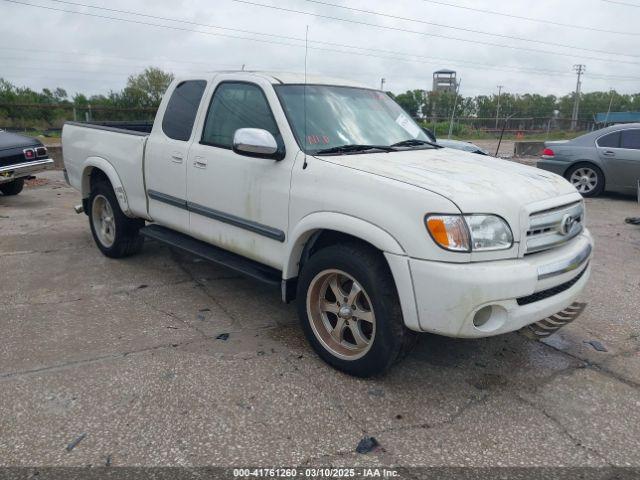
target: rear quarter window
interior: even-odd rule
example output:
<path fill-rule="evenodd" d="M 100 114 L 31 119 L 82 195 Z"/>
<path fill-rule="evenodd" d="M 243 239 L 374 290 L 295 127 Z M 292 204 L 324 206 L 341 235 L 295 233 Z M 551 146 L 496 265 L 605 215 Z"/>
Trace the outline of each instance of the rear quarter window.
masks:
<path fill-rule="evenodd" d="M 205 80 L 190 80 L 178 84 L 172 94 L 166 108 L 162 123 L 163 132 L 170 138 L 182 141 L 186 141 L 190 138 L 198 109 L 207 83 Z"/>
<path fill-rule="evenodd" d="M 614 132 L 601 137 L 597 141 L 597 145 L 601 147 L 615 148 L 619 148 L 620 144 L 620 132 Z"/>

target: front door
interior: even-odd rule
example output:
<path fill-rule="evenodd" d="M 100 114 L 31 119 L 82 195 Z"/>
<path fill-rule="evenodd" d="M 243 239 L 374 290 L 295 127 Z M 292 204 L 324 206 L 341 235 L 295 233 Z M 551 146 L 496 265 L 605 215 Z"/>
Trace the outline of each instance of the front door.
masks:
<path fill-rule="evenodd" d="M 203 80 L 190 80 L 177 84 L 168 101 L 162 121 L 157 118 L 147 144 L 145 155 L 145 171 L 146 189 L 149 202 L 149 214 L 154 221 L 188 234 L 189 218 L 187 209 L 186 180 L 188 151 L 191 143 L 192 132 L 198 110 L 207 82 Z"/>
<path fill-rule="evenodd" d="M 190 214 L 190 228 L 192 236 L 274 267 L 281 268 L 284 252 L 284 244 L 288 223 L 288 201 L 293 155 L 287 155 L 282 161 L 244 156 L 236 153 L 232 150 L 234 132 L 241 128 L 261 128 L 273 134 L 282 150 L 284 145 L 267 96 L 269 93 L 275 103 L 275 92 L 266 85 L 229 80 L 220 82 L 213 93 L 207 113 L 204 119 L 200 141 L 194 141 L 189 153 L 189 162 L 187 173 L 188 206 Z"/>

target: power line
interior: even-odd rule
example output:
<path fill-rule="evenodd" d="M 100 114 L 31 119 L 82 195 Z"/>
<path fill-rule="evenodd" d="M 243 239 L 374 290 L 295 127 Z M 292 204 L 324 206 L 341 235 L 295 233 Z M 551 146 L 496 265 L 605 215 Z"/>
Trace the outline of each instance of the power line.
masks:
<path fill-rule="evenodd" d="M 102 71 L 102 67 L 106 66 L 113 67 L 136 67 L 134 65 L 107 63 L 93 63 L 93 64 L 81 61 L 50 59 L 37 59 L 38 64 L 42 62 L 61 64 L 72 64 L 81 65 L 89 67 L 93 67 Z M 200 71 L 205 72 L 211 70 L 204 70 L 200 69 L 196 70 L 190 67 L 180 66 L 182 67 L 170 67 L 174 70 L 185 71 Z M 32 59 L 26 59 L 23 57 L 0 57 L 0 60 L 31 61 L 35 61 Z M 210 66 L 238 67 L 238 64 L 206 64 Z M 161 63 L 174 63 L 170 61 L 165 61 Z M 155 59 L 154 63 L 156 62 L 160 63 L 161 61 Z M 15 68 L 15 65 L 6 65 Z M 144 61 L 148 62 L 148 59 Z"/>
<path fill-rule="evenodd" d="M 111 55 L 105 55 L 93 53 L 87 53 L 65 50 L 51 50 L 27 48 L 9 47 L 0 46 L 0 50 L 6 50 L 30 52 L 41 53 L 66 55 L 113 59 L 120 60 L 141 62 L 148 62 L 150 61 L 149 57 L 127 57 Z M 155 58 L 150 60 L 156 62 L 175 63 L 179 63 L 199 65 L 213 65 L 209 62 L 201 62 L 162 58 Z M 238 64 L 215 64 L 214 65 L 228 66 L 230 67 Z"/>
<path fill-rule="evenodd" d="M 591 49 L 578 46 L 558 43 L 541 40 L 534 40 L 522 37 L 489 32 L 462 27 L 457 27 L 414 18 L 400 16 L 376 11 L 345 6 L 320 0 L 302 0 L 307 2 L 362 13 L 405 21 L 467 32 L 502 38 L 546 45 L 580 50 L 589 52 L 631 57 L 640 58 L 640 55 L 628 54 L 602 50 Z M 55 2 L 60 0 L 51 0 Z"/>
<path fill-rule="evenodd" d="M 328 45 L 371 52 L 379 52 L 385 55 L 380 55 L 376 53 L 357 53 L 365 56 L 413 63 L 434 64 L 438 61 L 446 61 L 450 63 L 464 65 L 476 65 L 483 70 L 490 69 L 499 71 L 516 72 L 535 74 L 547 74 L 566 75 L 567 72 L 548 71 L 536 69 L 523 69 L 509 66 L 498 68 L 492 65 L 466 61 L 453 61 L 449 59 L 430 57 L 404 52 L 396 52 L 388 50 L 382 50 L 337 43 L 314 40 L 309 42 L 321 45 Z M 210 32 L 137 20 L 63 9 L 54 7 L 33 4 L 16 0 L 1 0 L 9 3 L 86 16 L 123 22 L 196 33 L 207 35 L 280 45 L 290 47 L 304 48 L 304 45 L 287 43 L 274 40 L 254 38 L 227 34 L 216 32 Z M 273 34 L 234 29 L 203 24 L 196 25 L 233 30 L 264 36 L 279 38 L 302 42 L 304 39 Z M 309 49 L 347 54 L 353 54 L 353 52 L 322 47 L 309 47 Z M 121 13 L 145 16 L 155 18 L 154 16 L 135 12 L 112 9 L 107 9 Z M 387 56 L 387 54 L 415 57 L 433 60 L 431 61 L 415 60 L 411 58 L 400 58 L 393 56 Z M 104 9 L 105 7 L 70 2 L 66 3 L 98 9 Z M 177 19 L 170 19 L 166 17 L 157 17 L 157 18 L 177 22 L 196 23 Z M 637 80 L 637 77 L 616 77 L 621 80 Z M 615 77 L 605 77 L 615 79 Z"/>
<path fill-rule="evenodd" d="M 514 49 L 520 51 L 526 51 L 574 58 L 573 54 L 509 45 L 498 44 L 494 43 L 476 40 L 472 40 L 433 33 L 428 33 L 397 27 L 388 26 L 327 15 L 271 5 L 245 0 L 230 0 L 235 2 L 255 6 L 304 15 L 361 25 L 383 29 L 432 37 L 440 38 L 474 44 L 475 45 L 483 45 L 510 49 Z M 621 60 L 605 59 L 598 57 L 594 57 L 582 56 L 582 58 L 611 63 L 624 63 L 636 65 L 639 63 Z"/>
<path fill-rule="evenodd" d="M 497 15 L 502 17 L 515 18 L 519 20 L 525 20 L 529 22 L 534 22 L 541 23 L 545 25 L 554 25 L 558 27 L 574 28 L 580 30 L 588 30 L 593 32 L 610 33 L 617 35 L 631 35 L 636 36 L 640 35 L 640 32 L 623 32 L 616 30 L 611 30 L 583 25 L 578 25 L 567 23 L 556 22 L 552 20 L 539 18 L 527 17 L 516 15 L 510 13 L 498 12 L 494 10 L 489 10 L 482 8 L 467 7 L 462 5 L 457 5 L 453 3 L 443 2 L 439 0 L 421 0 L 424 2 L 451 7 L 474 12 L 485 13 L 488 15 Z"/>

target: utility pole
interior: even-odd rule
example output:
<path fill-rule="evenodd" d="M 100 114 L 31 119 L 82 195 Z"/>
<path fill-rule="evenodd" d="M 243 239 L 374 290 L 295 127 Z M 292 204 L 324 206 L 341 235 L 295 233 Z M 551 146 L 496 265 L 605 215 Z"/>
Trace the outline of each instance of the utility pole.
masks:
<path fill-rule="evenodd" d="M 457 106 L 459 94 L 461 83 L 461 78 L 456 85 L 455 95 L 455 99 L 453 108 L 451 116 L 448 134 L 447 138 L 450 139 L 452 134 L 453 129 L 453 125 L 455 113 Z"/>
<path fill-rule="evenodd" d="M 615 92 L 613 88 L 610 88 L 610 100 L 607 112 L 604 123 L 604 127 L 608 126 L 607 125 L 609 116 L 611 111 L 612 103 L 614 96 L 614 92 Z"/>
<path fill-rule="evenodd" d="M 498 90 L 497 104 L 496 117 L 495 128 L 497 131 L 498 127 L 499 115 L 500 107 L 501 91 L 504 87 L 503 85 L 499 85 L 497 86 Z"/>
<path fill-rule="evenodd" d="M 573 66 L 573 67 L 577 74 L 577 81 L 575 93 L 574 105 L 572 115 L 571 126 L 571 130 L 576 130 L 577 126 L 578 117 L 579 111 L 579 107 L 581 84 L 581 77 L 587 67 L 583 64 L 577 64 Z"/>
<path fill-rule="evenodd" d="M 385 78 L 381 78 L 380 86 L 380 90 L 383 91 L 384 91 L 384 86 L 386 82 L 386 79 Z"/>

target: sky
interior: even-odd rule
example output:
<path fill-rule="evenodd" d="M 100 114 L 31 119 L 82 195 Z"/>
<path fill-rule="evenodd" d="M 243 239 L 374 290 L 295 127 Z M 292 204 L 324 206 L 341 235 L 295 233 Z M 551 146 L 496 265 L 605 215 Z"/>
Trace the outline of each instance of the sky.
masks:
<path fill-rule="evenodd" d="M 432 72 L 441 68 L 457 71 L 462 96 L 493 95 L 501 84 L 504 92 L 564 95 L 576 89 L 575 63 L 587 65 L 582 85 L 583 92 L 614 89 L 621 93 L 640 93 L 640 0 L 551 0 L 499 2 L 484 0 L 195 0 L 124 1 L 70 0 L 0 0 L 0 77 L 19 85 L 37 89 L 62 87 L 70 93 L 102 94 L 125 87 L 127 77 L 151 65 L 173 72 L 180 77 L 234 69 L 304 72 L 305 61 L 305 35 L 308 39 L 307 72 L 350 79 L 378 89 L 384 77 L 385 89 L 398 93 L 411 89 L 431 89 Z"/>

